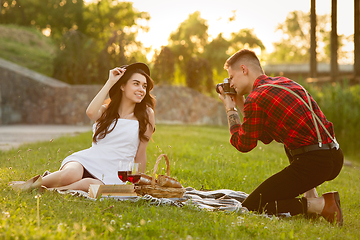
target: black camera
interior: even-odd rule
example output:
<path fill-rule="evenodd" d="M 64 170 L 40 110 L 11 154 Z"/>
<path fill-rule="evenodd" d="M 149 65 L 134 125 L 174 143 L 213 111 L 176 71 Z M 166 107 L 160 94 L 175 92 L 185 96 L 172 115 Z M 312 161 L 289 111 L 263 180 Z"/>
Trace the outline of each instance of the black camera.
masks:
<path fill-rule="evenodd" d="M 216 92 L 219 93 L 220 93 L 219 88 L 220 85 L 223 89 L 225 94 L 236 94 L 236 92 L 234 88 L 230 87 L 230 80 L 227 78 L 226 77 L 223 81 L 223 83 L 220 83 L 216 85 Z"/>

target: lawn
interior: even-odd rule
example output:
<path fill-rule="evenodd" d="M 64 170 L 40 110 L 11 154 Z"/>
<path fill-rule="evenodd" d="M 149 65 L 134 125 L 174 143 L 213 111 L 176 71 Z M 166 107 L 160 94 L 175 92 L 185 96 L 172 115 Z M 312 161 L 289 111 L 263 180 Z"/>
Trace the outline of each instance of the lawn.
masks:
<path fill-rule="evenodd" d="M 340 193 L 344 216 L 344 226 L 340 228 L 331 225 L 322 218 L 311 220 L 301 216 L 277 219 L 251 213 L 245 214 L 218 212 L 211 212 L 190 207 L 181 208 L 168 206 L 156 207 L 145 201 L 135 203 L 121 202 L 112 200 L 94 201 L 52 192 L 39 193 L 35 190 L 28 193 L 12 191 L 6 184 L 12 180 L 23 180 L 42 173 L 46 170 L 54 171 L 58 169 L 63 158 L 73 152 L 89 147 L 91 143 L 91 133 L 87 132 L 74 137 L 63 137 L 47 142 L 25 145 L 17 149 L 0 153 L 0 176 L 2 189 L 0 197 L 0 239 L 205 239 L 360 239 L 360 190 L 359 163 L 354 162 L 351 166 L 345 166 L 336 180 L 326 183 L 318 187 L 319 194 L 336 189 Z M 287 165 L 287 159 L 280 144 L 274 143 L 267 145 L 260 144 L 251 153 L 242 154 L 230 145 L 228 128 L 224 127 L 157 125 L 156 130 L 147 152 L 148 157 L 147 172 L 150 173 L 158 155 L 164 153 L 169 156 L 171 165 L 171 175 L 179 180 L 185 187 L 189 186 L 199 189 L 231 189 L 249 193 L 262 181 Z M 160 167 L 159 173 L 164 172 L 165 164 Z"/>

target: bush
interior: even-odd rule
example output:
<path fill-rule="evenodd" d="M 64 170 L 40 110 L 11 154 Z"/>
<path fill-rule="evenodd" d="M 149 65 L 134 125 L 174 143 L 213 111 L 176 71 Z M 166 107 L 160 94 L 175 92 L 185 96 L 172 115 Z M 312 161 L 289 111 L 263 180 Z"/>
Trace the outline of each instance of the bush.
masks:
<path fill-rule="evenodd" d="M 94 59 L 96 59 L 98 54 L 95 41 L 87 36 L 80 32 L 75 30 L 72 30 L 65 33 L 61 41 L 60 47 L 57 52 L 56 56 L 54 60 L 54 68 L 53 77 L 62 81 L 72 84 L 89 84 L 94 83 L 98 76 L 96 76 L 97 71 L 96 66 L 94 63 Z"/>
<path fill-rule="evenodd" d="M 337 139 L 345 153 L 349 156 L 354 158 L 360 156 L 360 154 L 356 151 L 360 146 L 357 135 L 360 130 L 360 85 L 349 86 L 348 82 L 345 80 L 343 84 L 338 83 L 331 85 L 327 85 L 319 87 L 309 86 L 307 88 L 317 102 L 329 121 L 333 122 Z"/>
<path fill-rule="evenodd" d="M 200 92 L 204 93 L 208 93 L 212 91 L 214 87 L 212 76 L 212 71 L 209 63 L 206 59 L 202 58 L 193 57 L 188 61 L 186 69 L 186 83 L 187 87 L 197 90 Z"/>

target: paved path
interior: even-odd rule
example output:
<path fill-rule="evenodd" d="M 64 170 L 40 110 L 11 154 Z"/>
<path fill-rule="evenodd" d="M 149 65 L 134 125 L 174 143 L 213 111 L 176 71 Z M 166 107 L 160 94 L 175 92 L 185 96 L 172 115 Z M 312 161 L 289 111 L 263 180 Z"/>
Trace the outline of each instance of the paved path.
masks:
<path fill-rule="evenodd" d="M 78 134 L 82 132 L 91 131 L 91 126 L 85 126 L 63 125 L 0 125 L 0 150 L 9 150 L 12 148 L 18 148 L 21 144 L 42 141 L 46 141 L 65 135 L 73 136 Z"/>

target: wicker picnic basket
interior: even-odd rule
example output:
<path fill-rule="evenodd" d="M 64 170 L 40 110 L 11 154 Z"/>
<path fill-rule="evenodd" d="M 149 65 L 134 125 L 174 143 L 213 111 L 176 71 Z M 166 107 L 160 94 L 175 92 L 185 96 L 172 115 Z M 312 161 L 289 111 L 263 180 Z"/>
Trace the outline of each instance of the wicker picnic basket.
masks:
<path fill-rule="evenodd" d="M 161 154 L 157 159 L 155 165 L 153 169 L 153 176 L 151 177 L 142 173 L 139 183 L 135 184 L 135 190 L 137 194 L 144 195 L 148 194 L 154 197 L 161 198 L 182 198 L 185 190 L 179 182 L 175 179 L 170 177 L 169 159 L 166 154 Z M 167 175 L 158 175 L 156 180 L 156 173 L 158 169 L 159 163 L 163 156 L 166 161 L 167 167 Z"/>

